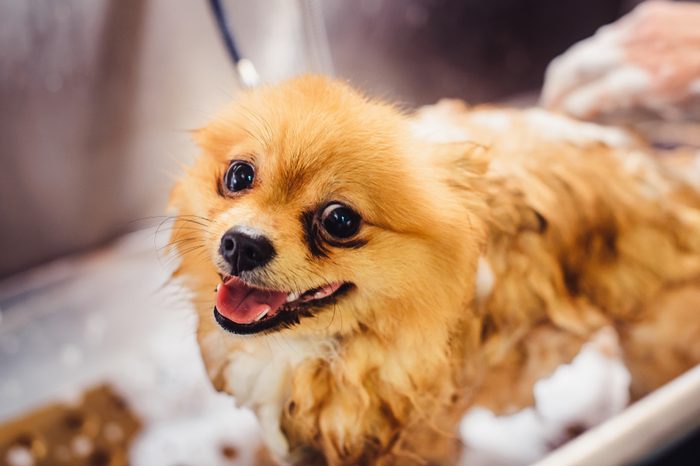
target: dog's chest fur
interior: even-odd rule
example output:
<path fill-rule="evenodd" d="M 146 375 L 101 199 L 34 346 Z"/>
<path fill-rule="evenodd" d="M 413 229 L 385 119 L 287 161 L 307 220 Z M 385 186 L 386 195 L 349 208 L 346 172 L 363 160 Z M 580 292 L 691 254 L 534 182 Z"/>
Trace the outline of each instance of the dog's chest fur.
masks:
<path fill-rule="evenodd" d="M 236 351 L 231 351 L 226 357 L 222 372 L 225 391 L 234 394 L 237 405 L 247 407 L 256 412 L 268 448 L 278 458 L 284 458 L 289 452 L 288 442 L 281 428 L 282 413 L 289 398 L 294 369 L 303 361 L 328 355 L 331 342 L 322 340 L 316 341 L 285 336 L 279 336 L 265 341 L 248 338 L 239 340 Z"/>

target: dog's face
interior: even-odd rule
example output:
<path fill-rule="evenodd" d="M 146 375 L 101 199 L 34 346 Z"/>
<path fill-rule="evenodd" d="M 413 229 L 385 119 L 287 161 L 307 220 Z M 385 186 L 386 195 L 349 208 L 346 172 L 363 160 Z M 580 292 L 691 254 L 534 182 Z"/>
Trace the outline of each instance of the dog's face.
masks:
<path fill-rule="evenodd" d="M 201 320 L 216 320 L 221 327 L 236 334 L 264 334 L 281 331 L 303 333 L 323 332 L 341 334 L 362 329 L 414 325 L 419 332 L 422 319 L 446 319 L 446 300 L 463 299 L 474 274 L 480 236 L 475 219 L 464 202 L 464 190 L 450 185 L 450 168 L 440 163 L 434 147 L 413 137 L 406 117 L 390 106 L 369 101 L 344 85 L 324 78 L 306 77 L 248 93 L 196 135 L 203 153 L 174 190 L 172 202 L 179 214 L 171 243 L 184 259 L 178 273 L 185 275 L 197 295 Z"/>

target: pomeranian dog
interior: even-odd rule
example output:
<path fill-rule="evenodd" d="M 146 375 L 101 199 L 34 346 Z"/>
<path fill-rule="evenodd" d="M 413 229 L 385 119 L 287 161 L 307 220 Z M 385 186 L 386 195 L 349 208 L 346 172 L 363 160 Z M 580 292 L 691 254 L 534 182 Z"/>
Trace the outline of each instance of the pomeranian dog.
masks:
<path fill-rule="evenodd" d="M 215 386 L 257 412 L 269 450 L 284 464 L 454 464 L 460 452 L 454 428 L 467 407 L 478 404 L 503 413 L 532 403 L 532 383 L 573 357 L 590 334 L 608 325 L 616 329 L 632 379 L 633 396 L 639 397 L 700 362 L 700 192 L 687 181 L 691 165 L 656 157 L 648 146 L 624 130 L 581 123 L 537 109 L 469 108 L 459 101 L 447 101 L 410 113 L 366 97 L 339 81 L 308 75 L 281 84 L 248 91 L 195 136 L 202 153 L 174 188 L 171 203 L 178 212 L 171 244 L 183 259 L 176 273 L 192 292 L 198 313 L 198 339 L 207 371 Z"/>

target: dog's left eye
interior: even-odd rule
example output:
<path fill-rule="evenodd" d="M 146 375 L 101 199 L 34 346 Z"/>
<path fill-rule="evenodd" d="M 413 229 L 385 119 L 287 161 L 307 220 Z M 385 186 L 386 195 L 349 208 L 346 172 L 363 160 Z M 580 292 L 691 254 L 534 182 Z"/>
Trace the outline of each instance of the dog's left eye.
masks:
<path fill-rule="evenodd" d="M 224 176 L 224 184 L 227 190 L 231 192 L 238 192 L 251 187 L 255 177 L 255 172 L 253 167 L 250 163 L 242 161 L 235 161 L 231 163 Z"/>
<path fill-rule="evenodd" d="M 359 230 L 361 219 L 360 215 L 348 207 L 338 203 L 334 203 L 325 207 L 321 215 L 321 223 L 326 231 L 334 237 L 344 239 L 354 236 Z"/>

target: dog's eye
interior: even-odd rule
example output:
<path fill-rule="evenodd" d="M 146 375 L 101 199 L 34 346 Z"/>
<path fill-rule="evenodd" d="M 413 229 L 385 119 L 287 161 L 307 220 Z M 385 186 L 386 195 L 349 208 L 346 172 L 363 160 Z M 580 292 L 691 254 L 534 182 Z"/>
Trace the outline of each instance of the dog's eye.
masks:
<path fill-rule="evenodd" d="M 355 211 L 344 205 L 338 203 L 334 203 L 326 206 L 321 215 L 321 222 L 325 230 L 334 237 L 343 239 L 353 237 L 358 231 L 360 226 L 361 218 Z"/>
<path fill-rule="evenodd" d="M 255 177 L 255 172 L 253 167 L 250 163 L 242 161 L 235 161 L 231 163 L 224 176 L 224 184 L 227 190 L 231 192 L 238 192 L 251 187 Z"/>

